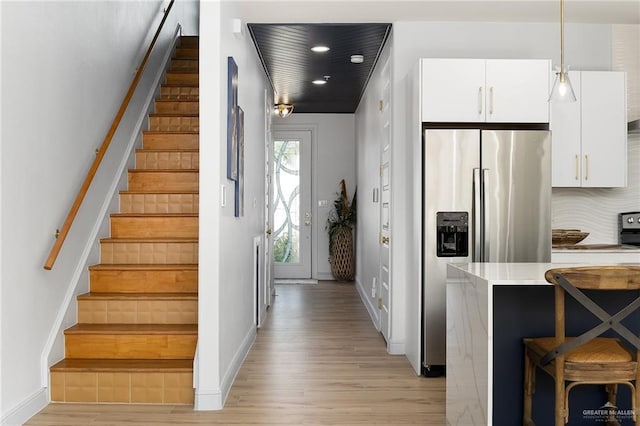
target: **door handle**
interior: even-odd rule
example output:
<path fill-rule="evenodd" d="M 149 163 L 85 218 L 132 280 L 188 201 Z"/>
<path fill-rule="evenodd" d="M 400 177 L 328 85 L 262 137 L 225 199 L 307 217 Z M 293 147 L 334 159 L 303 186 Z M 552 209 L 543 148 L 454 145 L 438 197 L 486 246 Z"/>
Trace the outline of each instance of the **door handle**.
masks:
<path fill-rule="evenodd" d="M 482 86 L 480 86 L 478 92 L 478 114 L 481 115 L 482 115 L 483 111 L 483 103 Z"/>
<path fill-rule="evenodd" d="M 575 163 L 574 167 L 575 171 L 575 180 L 579 180 L 579 157 L 577 153 L 575 156 Z"/>
<path fill-rule="evenodd" d="M 473 168 L 473 209 L 472 213 L 473 227 L 473 262 L 479 262 L 482 260 L 481 253 L 480 214 L 481 207 L 480 202 L 480 168 Z"/>
<path fill-rule="evenodd" d="M 589 176 L 589 156 L 587 155 L 585 155 L 585 181 L 588 180 Z"/>
<path fill-rule="evenodd" d="M 483 169 L 482 189 L 483 217 L 482 234 L 481 239 L 482 237 L 484 245 L 483 254 L 483 262 L 490 262 L 490 243 L 489 238 L 487 234 L 487 230 L 490 226 L 490 210 L 487 204 L 486 188 L 488 184 L 489 178 L 489 169 Z"/>
<path fill-rule="evenodd" d="M 490 87 L 489 93 L 490 101 L 490 105 L 489 114 L 491 115 L 493 114 L 494 106 L 494 88 L 492 87 Z"/>

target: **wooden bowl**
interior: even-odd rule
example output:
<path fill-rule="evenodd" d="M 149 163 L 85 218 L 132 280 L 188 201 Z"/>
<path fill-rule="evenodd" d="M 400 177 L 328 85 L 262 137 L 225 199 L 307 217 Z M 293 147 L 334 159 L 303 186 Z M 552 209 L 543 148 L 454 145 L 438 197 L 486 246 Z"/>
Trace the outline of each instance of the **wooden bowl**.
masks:
<path fill-rule="evenodd" d="M 583 232 L 579 230 L 575 229 L 553 229 L 552 232 L 552 246 L 565 246 L 574 245 L 585 239 L 589 234 L 588 232 Z"/>

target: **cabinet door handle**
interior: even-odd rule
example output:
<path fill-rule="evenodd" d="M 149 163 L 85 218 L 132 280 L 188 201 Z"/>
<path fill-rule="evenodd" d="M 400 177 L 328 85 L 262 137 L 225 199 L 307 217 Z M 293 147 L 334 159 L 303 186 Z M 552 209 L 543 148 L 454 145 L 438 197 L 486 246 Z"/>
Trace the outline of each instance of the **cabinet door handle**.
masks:
<path fill-rule="evenodd" d="M 493 114 L 494 104 L 494 88 L 492 87 L 490 87 L 489 96 L 490 94 L 490 106 L 489 113 L 492 114 Z"/>
<path fill-rule="evenodd" d="M 574 167 L 575 173 L 575 180 L 579 180 L 579 157 L 577 153 L 575 156 L 575 163 Z"/>
<path fill-rule="evenodd" d="M 481 115 L 482 115 L 483 111 L 483 102 L 482 87 L 479 87 L 478 94 L 478 114 Z"/>
<path fill-rule="evenodd" d="M 585 180 L 588 180 L 589 176 L 589 159 L 588 155 L 585 155 Z"/>

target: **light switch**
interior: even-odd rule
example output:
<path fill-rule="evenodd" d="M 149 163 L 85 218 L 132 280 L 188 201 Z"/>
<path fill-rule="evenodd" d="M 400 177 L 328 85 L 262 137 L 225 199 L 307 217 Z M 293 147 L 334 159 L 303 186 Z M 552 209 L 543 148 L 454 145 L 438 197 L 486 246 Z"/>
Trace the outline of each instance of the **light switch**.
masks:
<path fill-rule="evenodd" d="M 328 200 L 318 200 L 318 207 L 327 207 L 328 205 Z"/>

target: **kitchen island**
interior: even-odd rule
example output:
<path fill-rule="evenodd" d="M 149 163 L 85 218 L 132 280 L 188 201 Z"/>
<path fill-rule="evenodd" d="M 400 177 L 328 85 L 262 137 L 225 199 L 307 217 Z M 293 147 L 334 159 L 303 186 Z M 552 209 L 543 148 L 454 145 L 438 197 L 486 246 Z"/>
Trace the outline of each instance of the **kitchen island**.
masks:
<path fill-rule="evenodd" d="M 553 286 L 543 278 L 547 269 L 586 265 L 559 263 L 471 263 L 467 264 L 449 264 L 447 270 L 447 354 L 446 409 L 447 425 L 509 425 L 522 424 L 523 371 L 523 337 L 552 336 L 554 331 Z M 571 393 L 569 424 L 585 424 L 584 410 L 597 409 L 607 400 L 604 392 L 596 386 L 580 386 Z M 545 374 L 538 371 L 533 406 L 533 417 L 538 425 L 553 424 L 553 381 Z M 568 296 L 567 301 L 567 335 L 574 333 L 583 324 L 592 323 L 595 319 Z M 632 296 L 629 292 L 588 294 L 607 308 L 618 307 Z M 630 407 L 630 396 L 625 389 L 619 389 L 618 408 Z M 630 318 L 632 331 L 637 331 L 640 326 L 640 312 Z"/>

